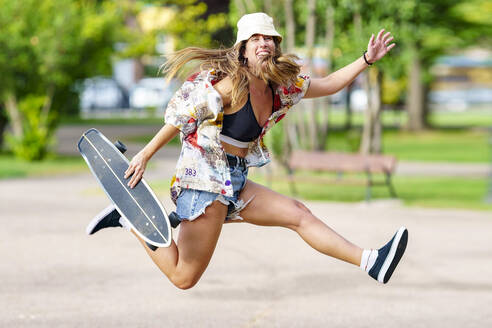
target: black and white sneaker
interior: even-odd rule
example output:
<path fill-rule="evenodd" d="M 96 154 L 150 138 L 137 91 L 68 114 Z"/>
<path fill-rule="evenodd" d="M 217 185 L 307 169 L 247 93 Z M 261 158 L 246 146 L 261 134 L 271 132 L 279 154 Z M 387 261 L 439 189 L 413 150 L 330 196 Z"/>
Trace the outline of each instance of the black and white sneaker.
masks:
<path fill-rule="evenodd" d="M 87 227 L 86 232 L 89 236 L 104 228 L 113 227 L 123 227 L 119 221 L 121 216 L 114 206 L 115 205 L 110 205 L 94 217 Z"/>
<path fill-rule="evenodd" d="M 378 256 L 374 264 L 370 270 L 369 275 L 378 281 L 384 284 L 388 282 L 395 269 L 404 253 L 407 245 L 408 237 L 408 231 L 405 227 L 401 227 L 387 244 L 378 250 Z"/>

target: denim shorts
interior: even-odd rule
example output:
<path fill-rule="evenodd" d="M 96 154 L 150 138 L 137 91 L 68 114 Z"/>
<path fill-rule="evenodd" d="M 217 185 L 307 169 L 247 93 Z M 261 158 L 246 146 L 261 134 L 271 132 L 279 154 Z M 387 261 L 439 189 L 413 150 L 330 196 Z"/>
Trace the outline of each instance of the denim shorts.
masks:
<path fill-rule="evenodd" d="M 247 179 L 248 169 L 245 164 L 244 159 L 236 156 L 227 154 L 233 190 L 233 195 L 232 197 L 206 191 L 191 189 L 182 189 L 177 199 L 177 205 L 176 212 L 181 220 L 187 220 L 192 221 L 204 213 L 206 208 L 216 200 L 228 206 L 228 210 L 226 220 L 233 219 L 242 219 L 238 214 L 249 202 L 244 203 L 239 197 L 241 191 L 245 186 Z"/>

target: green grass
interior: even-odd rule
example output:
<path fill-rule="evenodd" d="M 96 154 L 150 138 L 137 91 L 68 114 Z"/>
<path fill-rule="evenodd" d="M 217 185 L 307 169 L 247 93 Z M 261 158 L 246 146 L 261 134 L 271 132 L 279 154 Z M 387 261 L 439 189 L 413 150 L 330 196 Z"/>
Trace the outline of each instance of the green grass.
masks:
<path fill-rule="evenodd" d="M 79 117 L 75 116 L 65 116 L 60 121 L 60 125 L 124 125 L 161 125 L 164 123 L 164 119 L 162 117 L 152 118 L 153 117 L 145 118 L 135 117 L 123 118 L 107 118 L 87 119 L 83 119 Z"/>
<path fill-rule="evenodd" d="M 434 124 L 433 128 L 416 133 L 403 129 L 406 123 L 407 117 L 405 112 L 384 111 L 382 117 L 384 127 L 382 145 L 383 153 L 396 156 L 399 160 L 412 161 L 472 163 L 487 163 L 491 161 L 492 155 L 492 110 L 477 110 L 466 112 L 436 112 L 431 116 L 431 120 Z M 346 114 L 340 110 L 333 110 L 330 114 L 330 125 L 331 129 L 327 137 L 325 150 L 331 151 L 352 152 L 358 152 L 361 138 L 364 117 L 362 113 L 353 113 L 353 128 L 349 131 L 343 130 Z M 270 133 L 267 137 L 267 144 L 271 134 Z"/>
<path fill-rule="evenodd" d="M 125 142 L 132 142 L 136 143 L 147 144 L 154 136 L 154 134 L 150 134 L 150 135 L 130 136 L 125 138 Z M 168 145 L 176 145 L 174 146 L 180 145 L 179 135 L 169 141 Z"/>
<path fill-rule="evenodd" d="M 480 109 L 461 112 L 440 111 L 436 111 L 429 116 L 429 120 L 432 125 L 436 127 L 492 127 L 492 111 L 489 107 L 488 109 Z"/>
<path fill-rule="evenodd" d="M 0 179 L 25 177 L 42 176 L 77 173 L 82 172 L 87 170 L 87 166 L 80 156 L 55 156 L 39 162 L 29 162 L 15 158 L 10 154 L 0 153 Z"/>
<path fill-rule="evenodd" d="M 406 125 L 407 120 L 407 116 L 405 111 L 384 110 L 381 115 L 383 124 L 386 126 L 395 126 L 397 127 Z M 332 126 L 344 126 L 346 119 L 346 114 L 343 110 L 339 109 L 335 109 L 330 112 L 329 116 L 330 122 Z M 351 122 L 353 126 L 362 126 L 364 121 L 364 113 L 360 112 L 352 112 L 352 120 Z"/>
<path fill-rule="evenodd" d="M 443 208 L 455 208 L 479 210 L 492 210 L 492 204 L 483 202 L 488 190 L 488 183 L 486 179 L 474 178 L 446 177 L 403 177 L 395 176 L 393 182 L 398 198 L 405 204 L 411 206 Z M 362 176 L 346 176 L 338 183 L 312 183 L 312 179 L 308 179 L 311 183 L 295 182 L 299 197 L 306 200 L 358 202 L 365 200 L 366 189 L 364 185 L 343 185 L 343 179 L 360 179 L 361 183 L 365 181 Z M 283 194 L 292 195 L 291 190 L 285 179 L 275 179 L 270 187 L 274 190 Z M 390 195 L 387 186 L 375 186 L 372 190 L 372 199 L 389 199 Z M 264 175 L 254 174 L 249 177 L 258 183 L 267 184 Z M 324 177 L 335 178 L 332 174 L 312 174 L 312 177 Z"/>
<path fill-rule="evenodd" d="M 491 161 L 491 150 L 492 146 L 489 142 L 490 134 L 485 130 L 465 130 L 461 129 L 453 130 L 433 130 L 417 133 L 390 131 L 385 131 L 383 138 L 383 145 L 384 153 L 394 155 L 400 160 L 414 161 L 445 162 L 458 162 L 462 163 L 466 162 L 487 163 Z"/>
<path fill-rule="evenodd" d="M 492 107 L 489 108 L 469 110 L 464 112 L 457 112 L 437 110 L 432 112 L 429 118 L 429 122 L 433 128 L 466 127 L 492 127 Z M 381 115 L 384 126 L 401 127 L 405 126 L 408 120 L 407 111 L 384 110 Z M 340 109 L 335 109 L 330 112 L 330 123 L 336 126 L 342 126 L 345 124 L 346 116 L 344 110 Z M 364 113 L 358 112 L 354 112 L 352 115 L 352 124 L 354 125 L 361 126 L 364 121 Z"/>
<path fill-rule="evenodd" d="M 15 158 L 12 154 L 4 153 L 0 153 L 0 179 L 32 177 L 75 174 L 73 173 L 89 172 L 89 168 L 81 156 L 52 156 L 42 161 L 29 162 Z M 154 167 L 154 163 L 150 162 L 146 167 L 151 169 Z"/>
<path fill-rule="evenodd" d="M 492 153 L 491 155 L 492 146 L 490 142 L 491 135 L 486 129 L 447 129 L 429 130 L 417 133 L 388 129 L 383 132 L 383 153 L 396 156 L 399 160 L 412 161 L 439 162 L 476 163 L 487 163 L 491 161 Z M 360 132 L 356 130 L 349 131 L 335 130 L 328 135 L 326 150 L 332 151 L 353 152 L 357 152 L 359 147 L 360 137 Z"/>

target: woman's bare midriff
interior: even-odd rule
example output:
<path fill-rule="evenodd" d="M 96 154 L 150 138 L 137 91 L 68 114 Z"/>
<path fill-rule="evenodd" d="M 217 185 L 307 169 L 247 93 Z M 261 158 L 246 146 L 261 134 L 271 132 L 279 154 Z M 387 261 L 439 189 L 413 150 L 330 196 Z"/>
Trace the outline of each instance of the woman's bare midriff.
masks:
<path fill-rule="evenodd" d="M 243 158 L 246 157 L 248 150 L 248 148 L 241 148 L 228 144 L 224 142 L 220 142 L 222 143 L 222 146 L 225 152 L 229 154 L 238 156 Z"/>

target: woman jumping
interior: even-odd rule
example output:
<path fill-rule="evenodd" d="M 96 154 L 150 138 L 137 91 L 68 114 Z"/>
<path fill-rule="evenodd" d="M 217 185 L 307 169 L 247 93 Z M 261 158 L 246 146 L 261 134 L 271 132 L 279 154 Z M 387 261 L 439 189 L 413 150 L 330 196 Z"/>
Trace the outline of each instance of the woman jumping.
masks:
<path fill-rule="evenodd" d="M 262 12 L 243 16 L 238 22 L 237 40 L 232 48 L 212 50 L 191 47 L 176 52 L 165 65 L 164 70 L 171 79 L 187 63 L 193 60 L 201 61 L 201 71 L 187 80 L 170 101 L 165 114 L 165 124 L 149 143 L 132 159 L 124 176 L 129 179 L 128 185 L 132 188 L 140 181 L 151 157 L 180 132 L 182 148 L 171 187 L 171 196 L 176 205 L 176 212 L 181 222 L 178 240 L 166 248 L 151 249 L 137 236 L 154 262 L 176 287 L 189 289 L 196 284 L 207 267 L 214 251 L 224 222 L 245 222 L 257 225 L 286 227 L 298 233 L 300 237 L 314 249 L 324 254 L 359 266 L 380 283 L 387 283 L 406 249 L 408 234 L 406 227 L 401 227 L 387 244 L 379 249 L 363 249 L 345 239 L 312 214 L 301 202 L 273 191 L 248 179 L 248 168 L 262 166 L 270 162 L 270 155 L 263 141 L 264 135 L 301 99 L 327 96 L 336 93 L 353 81 L 366 68 L 386 55 L 395 46 L 390 32 L 381 31 L 369 40 L 367 49 L 362 56 L 350 64 L 323 78 L 311 78 L 300 74 L 300 67 L 296 62 L 297 56 L 281 54 L 280 45 L 282 37 L 275 29 L 272 18 Z M 131 230 L 125 218 L 103 215 L 95 218 L 88 228 L 90 234 L 107 227 L 122 226 Z"/>

